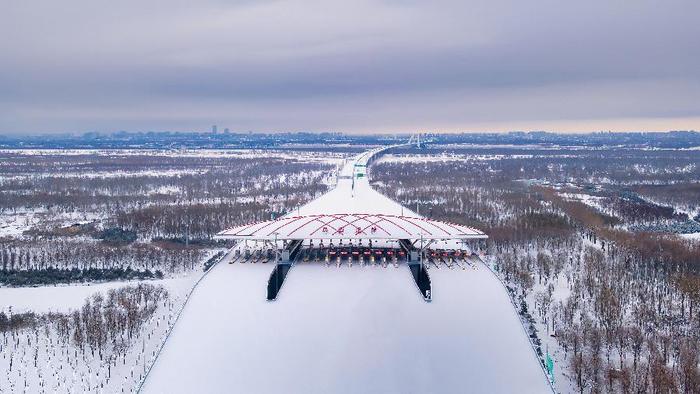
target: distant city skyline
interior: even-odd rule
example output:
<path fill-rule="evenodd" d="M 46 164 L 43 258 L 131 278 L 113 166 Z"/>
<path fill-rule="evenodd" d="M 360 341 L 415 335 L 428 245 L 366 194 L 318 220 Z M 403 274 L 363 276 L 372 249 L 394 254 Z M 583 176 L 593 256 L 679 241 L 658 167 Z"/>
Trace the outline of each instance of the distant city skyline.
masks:
<path fill-rule="evenodd" d="M 420 131 L 459 132 L 495 132 L 543 130 L 559 132 L 700 130 L 700 26 L 695 19 L 700 13 L 700 3 L 691 0 L 618 2 L 601 0 L 573 3 L 545 0 L 522 2 L 514 0 L 421 2 L 411 0 L 305 1 L 143 1 L 128 0 L 101 5 L 87 0 L 39 1 L 6 3 L 0 16 L 0 43 L 3 71 L 0 75 L 0 131 L 1 135 L 162 130 L 181 131 L 235 131 L 272 132 L 301 131 L 357 133 L 392 133 Z"/>

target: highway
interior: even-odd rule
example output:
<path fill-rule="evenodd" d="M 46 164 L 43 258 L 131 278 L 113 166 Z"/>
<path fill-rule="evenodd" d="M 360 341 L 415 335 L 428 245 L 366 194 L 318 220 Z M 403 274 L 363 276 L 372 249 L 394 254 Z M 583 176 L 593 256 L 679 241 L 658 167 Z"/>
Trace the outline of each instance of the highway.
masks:
<path fill-rule="evenodd" d="M 146 381 L 142 391 L 148 393 L 281 393 L 545 393 L 551 390 L 505 289 L 484 264 L 476 263 L 466 269 L 446 268 L 429 270 L 435 291 L 432 303 L 426 303 L 418 295 L 410 270 L 380 265 L 331 265 L 308 263 L 297 264 L 288 276 L 278 301 L 265 301 L 265 284 L 273 267 L 269 264 L 248 262 L 216 265 L 194 291 Z M 365 178 L 359 178 L 352 187 L 352 179 L 340 179 L 335 189 L 300 209 L 304 215 L 318 210 L 401 211 L 401 206 L 373 190 Z M 368 157 L 360 155 L 341 170 L 341 174 L 348 173 L 350 166 Z M 403 214 L 415 214 L 403 208 Z"/>

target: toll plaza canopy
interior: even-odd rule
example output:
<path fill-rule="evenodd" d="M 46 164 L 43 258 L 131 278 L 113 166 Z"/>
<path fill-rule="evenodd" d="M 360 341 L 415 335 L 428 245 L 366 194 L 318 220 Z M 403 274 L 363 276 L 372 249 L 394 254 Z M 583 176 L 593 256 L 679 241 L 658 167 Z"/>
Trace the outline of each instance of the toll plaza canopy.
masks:
<path fill-rule="evenodd" d="M 288 239 L 415 239 L 423 238 L 428 239 L 481 239 L 486 238 L 485 234 L 478 230 L 465 226 L 418 217 L 374 214 L 351 213 L 353 214 L 317 214 L 297 216 L 286 216 L 276 220 L 264 221 L 232 228 L 219 233 L 219 238 L 234 239 L 253 239 L 257 240 Z"/>
<path fill-rule="evenodd" d="M 388 239 L 395 240 L 402 239 L 463 240 L 488 238 L 483 232 L 469 227 L 452 223 L 428 219 L 390 199 L 372 188 L 368 181 L 369 164 L 382 153 L 391 147 L 382 147 L 367 151 L 346 161 L 338 173 L 336 187 L 327 193 L 288 214 L 277 219 L 243 225 L 225 230 L 217 234 L 218 239 L 254 240 L 291 239 Z"/>

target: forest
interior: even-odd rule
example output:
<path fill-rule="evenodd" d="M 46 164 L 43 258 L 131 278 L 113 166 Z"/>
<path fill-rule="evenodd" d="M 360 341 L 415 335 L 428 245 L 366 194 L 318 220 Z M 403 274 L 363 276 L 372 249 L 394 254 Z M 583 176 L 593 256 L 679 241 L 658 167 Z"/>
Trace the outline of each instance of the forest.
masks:
<path fill-rule="evenodd" d="M 553 354 L 560 368 L 555 387 L 562 392 L 607 392 L 700 393 L 699 349 L 700 345 L 700 241 L 686 234 L 698 232 L 700 157 L 699 151 L 656 151 L 625 149 L 588 150 L 530 148 L 492 149 L 437 147 L 423 151 L 407 150 L 381 159 L 372 170 L 372 184 L 385 194 L 429 217 L 471 225 L 489 233 L 485 259 L 505 282 L 542 360 L 547 352 Z"/>
<path fill-rule="evenodd" d="M 347 153 L 307 152 L 298 154 L 245 151 L 190 151 L 186 152 L 125 150 L 49 151 L 4 151 L 0 152 L 0 242 L 0 283 L 7 285 L 29 285 L 121 279 L 169 277 L 200 268 L 211 252 L 227 246 L 212 239 L 213 235 L 226 228 L 279 215 L 327 191 L 335 166 Z"/>

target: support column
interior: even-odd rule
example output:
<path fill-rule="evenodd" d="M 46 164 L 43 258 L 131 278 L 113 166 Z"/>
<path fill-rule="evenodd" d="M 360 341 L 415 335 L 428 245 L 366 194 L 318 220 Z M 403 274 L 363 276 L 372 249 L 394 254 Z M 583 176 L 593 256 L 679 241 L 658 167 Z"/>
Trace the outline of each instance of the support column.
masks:
<path fill-rule="evenodd" d="M 290 269 L 298 256 L 301 249 L 302 240 L 292 240 L 282 252 L 281 259 L 277 263 L 270 276 L 267 286 L 267 301 L 275 301 Z"/>
<path fill-rule="evenodd" d="M 426 302 L 430 302 L 432 299 L 432 290 L 431 281 L 422 259 L 423 250 L 417 248 L 407 239 L 403 239 L 398 241 L 402 248 L 406 251 L 407 257 L 407 264 L 412 274 L 414 280 L 422 296 Z"/>

